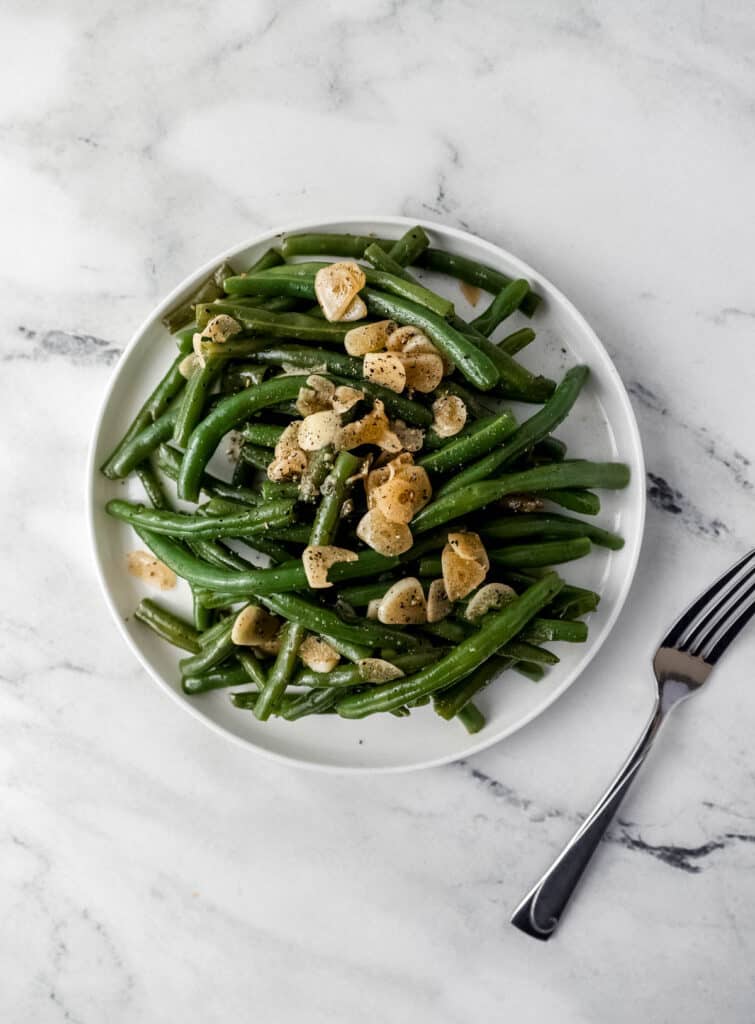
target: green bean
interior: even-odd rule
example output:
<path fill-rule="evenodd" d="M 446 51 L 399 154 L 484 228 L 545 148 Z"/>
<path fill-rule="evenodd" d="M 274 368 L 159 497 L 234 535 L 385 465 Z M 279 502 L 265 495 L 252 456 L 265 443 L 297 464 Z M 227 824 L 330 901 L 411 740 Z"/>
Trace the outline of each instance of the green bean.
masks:
<path fill-rule="evenodd" d="M 293 721 L 310 714 L 321 714 L 332 710 L 335 705 L 337 699 L 343 692 L 337 688 L 329 689 L 325 688 L 311 691 L 305 694 L 299 695 L 288 702 L 280 709 L 280 716 L 288 721 Z"/>
<path fill-rule="evenodd" d="M 399 650 L 414 650 L 420 645 L 418 639 L 409 633 L 368 620 L 359 620 L 347 623 L 331 610 L 292 593 L 258 594 L 259 600 L 271 611 L 289 620 L 303 624 L 311 631 L 371 647 L 393 647 Z"/>
<path fill-rule="evenodd" d="M 510 463 L 534 444 L 545 437 L 566 418 L 590 374 L 587 366 L 578 366 L 569 370 L 543 408 L 518 428 L 505 446 L 485 455 L 444 485 L 439 494 L 444 495 L 467 487 L 474 482 L 488 478 L 502 467 Z"/>
<path fill-rule="evenodd" d="M 250 682 L 248 674 L 242 665 L 237 663 L 209 670 L 199 675 L 187 676 L 182 677 L 181 684 L 182 691 L 188 695 L 194 695 L 232 686 L 239 686 Z"/>
<path fill-rule="evenodd" d="M 454 621 L 450 619 L 445 619 L 435 623 L 422 625 L 423 632 L 447 641 L 452 644 L 459 644 L 474 632 L 474 628 L 471 624 L 464 622 Z"/>
<path fill-rule="evenodd" d="M 537 403 L 546 401 L 555 390 L 555 382 L 540 375 L 533 374 L 476 328 L 457 317 L 451 317 L 450 324 L 471 341 L 495 366 L 499 373 L 500 381 L 496 393 L 511 399 Z"/>
<path fill-rule="evenodd" d="M 601 508 L 599 496 L 587 490 L 581 489 L 559 489 L 551 489 L 541 494 L 534 494 L 533 497 L 553 502 L 571 511 L 589 515 L 597 515 Z"/>
<path fill-rule="evenodd" d="M 533 446 L 529 453 L 530 464 L 541 465 L 550 463 L 563 461 L 566 455 L 568 449 L 565 443 L 554 437 L 550 436 L 544 438 Z"/>
<path fill-rule="evenodd" d="M 220 636 L 226 632 L 229 620 L 228 616 L 220 617 L 211 627 L 200 633 L 199 638 L 200 647 L 203 649 L 214 642 Z"/>
<path fill-rule="evenodd" d="M 475 423 L 469 432 L 451 439 L 450 443 L 428 455 L 422 456 L 417 463 L 431 473 L 441 473 L 450 472 L 485 454 L 500 444 L 516 430 L 516 421 L 508 411 L 492 420 L 483 421 L 481 425 Z"/>
<path fill-rule="evenodd" d="M 558 664 L 560 660 L 558 656 L 544 648 L 532 643 L 522 640 L 512 640 L 501 648 L 501 653 L 513 661 L 518 662 L 522 661 L 539 664 L 552 665 Z"/>
<path fill-rule="evenodd" d="M 253 421 L 245 425 L 242 430 L 242 435 L 245 440 L 257 445 L 274 448 L 278 442 L 285 428 L 279 425 L 262 423 Z"/>
<path fill-rule="evenodd" d="M 453 303 L 443 298 L 436 293 L 426 288 L 418 282 L 404 268 L 401 264 L 397 262 L 379 246 L 375 243 L 367 248 L 364 255 L 377 270 L 389 273 L 396 277 L 401 278 L 413 284 L 415 288 L 421 289 L 426 297 L 425 301 L 421 303 L 440 315 L 446 317 L 452 316 L 454 309 Z"/>
<path fill-rule="evenodd" d="M 202 484 L 202 476 L 207 463 L 225 434 L 247 420 L 256 412 L 277 402 L 296 399 L 300 388 L 306 383 L 306 377 L 296 376 L 282 376 L 262 383 L 259 387 L 223 398 L 200 424 L 192 431 L 181 465 L 178 481 L 178 496 L 186 500 L 197 501 Z"/>
<path fill-rule="evenodd" d="M 363 460 L 343 450 L 337 456 L 331 473 L 325 479 L 322 485 L 322 499 L 315 516 L 309 540 L 310 546 L 330 545 L 335 537 L 342 508 L 348 488 L 348 479 L 356 473 Z"/>
<path fill-rule="evenodd" d="M 290 499 L 294 500 L 298 498 L 299 490 L 299 485 L 295 483 L 284 481 L 277 481 L 263 480 L 260 486 L 260 492 L 262 500 L 277 500 Z"/>
<path fill-rule="evenodd" d="M 333 467 L 334 461 L 334 449 L 332 445 L 327 445 L 312 453 L 307 462 L 307 466 L 301 476 L 298 488 L 298 496 L 300 501 L 311 503 L 317 501 L 321 494 L 321 487 Z"/>
<path fill-rule="evenodd" d="M 536 332 L 528 327 L 516 331 L 501 340 L 497 344 L 500 349 L 509 355 L 513 356 L 534 341 L 536 337 Z M 529 297 L 533 293 L 527 293 Z"/>
<path fill-rule="evenodd" d="M 210 609 L 208 609 L 202 605 L 198 598 L 196 591 L 192 589 L 193 613 L 193 619 L 195 628 L 200 631 L 204 631 L 211 627 L 214 620 L 214 612 Z"/>
<path fill-rule="evenodd" d="M 238 570 L 245 570 L 250 568 L 250 563 L 218 541 L 198 538 L 193 538 L 186 540 L 190 550 L 198 557 L 215 566 Z M 286 552 L 286 558 L 290 557 Z"/>
<path fill-rule="evenodd" d="M 503 400 L 500 396 L 489 393 L 481 393 L 467 388 L 456 380 L 452 378 L 445 378 L 438 387 L 435 393 L 438 398 L 450 394 L 461 398 L 469 412 L 476 418 L 480 419 L 499 415 L 507 410 Z"/>
<path fill-rule="evenodd" d="M 239 460 L 248 466 L 265 471 L 273 457 L 271 451 L 261 446 L 248 443 L 243 443 L 239 451 Z"/>
<path fill-rule="evenodd" d="M 511 665 L 511 660 L 499 655 L 493 655 L 473 672 L 452 686 L 441 691 L 433 696 L 433 706 L 436 713 L 445 720 L 450 720 L 459 715 L 465 706 L 498 675 Z"/>
<path fill-rule="evenodd" d="M 468 733 L 472 735 L 478 732 L 484 727 L 486 720 L 483 714 L 473 701 L 469 701 L 459 712 L 457 717 Z"/>
<path fill-rule="evenodd" d="M 291 522 L 294 514 L 294 503 L 289 501 L 272 502 L 231 516 L 202 516 L 149 508 L 117 499 L 107 502 L 106 510 L 109 515 L 154 533 L 164 534 L 171 537 L 181 537 L 215 539 L 221 537 L 251 537 Z"/>
<path fill-rule="evenodd" d="M 309 670 L 301 670 L 294 680 L 294 685 L 318 688 L 323 687 L 336 687 L 341 688 L 365 685 L 365 670 L 358 663 L 346 666 L 339 666 L 327 672 L 320 673 Z M 401 670 L 405 675 L 436 661 L 443 655 L 444 649 L 437 648 L 410 654 L 393 656 L 389 662 Z"/>
<path fill-rule="evenodd" d="M 271 529 L 269 534 L 271 538 L 285 543 L 304 544 L 309 543 L 310 529 L 306 524 L 302 524 L 288 527 Z"/>
<path fill-rule="evenodd" d="M 419 267 L 451 276 L 468 284 L 479 287 L 495 296 L 512 280 L 496 270 L 474 260 L 438 249 L 428 248 L 414 262 Z M 531 292 L 525 298 L 520 308 L 525 315 L 532 316 L 540 301 L 539 296 Z"/>
<path fill-rule="evenodd" d="M 256 505 L 259 500 L 259 494 L 251 488 L 236 488 L 232 485 L 208 473 L 203 473 L 201 481 L 201 490 L 211 498 L 231 500 L 248 505 Z M 180 473 L 182 454 L 170 445 L 162 444 L 156 449 L 155 456 L 156 466 L 169 478 L 176 481 Z"/>
<path fill-rule="evenodd" d="M 225 360 L 221 375 L 219 388 L 221 395 L 230 394 L 251 387 L 256 387 L 264 380 L 268 369 L 251 362 L 240 363 L 235 360 Z"/>
<path fill-rule="evenodd" d="M 246 273 L 249 274 L 260 272 L 271 268 L 271 267 L 283 264 L 285 261 L 283 254 L 278 250 L 274 248 L 269 248 L 247 269 Z"/>
<path fill-rule="evenodd" d="M 361 359 L 351 357 L 342 352 L 336 352 L 304 346 L 281 344 L 269 344 L 264 351 L 259 352 L 257 358 L 262 365 L 275 366 L 294 366 L 310 372 L 320 372 L 335 373 L 352 378 L 361 379 L 363 370 Z"/>
<path fill-rule="evenodd" d="M 416 225 L 408 230 L 405 234 L 392 245 L 388 251 L 391 258 L 400 265 L 405 266 L 414 263 L 429 246 L 429 239 L 422 226 Z"/>
<path fill-rule="evenodd" d="M 118 450 L 107 463 L 107 472 L 103 471 L 110 479 L 118 479 L 128 476 L 139 464 L 143 463 L 162 442 L 167 441 L 172 434 L 181 399 L 180 393 L 158 418 L 144 427 L 119 446 Z"/>
<path fill-rule="evenodd" d="M 499 291 L 485 311 L 470 324 L 487 337 L 490 336 L 499 324 L 519 308 L 530 289 L 529 283 L 523 279 L 517 279 L 507 284 Z"/>
<path fill-rule="evenodd" d="M 245 672 L 248 681 L 255 684 L 257 689 L 261 690 L 265 684 L 266 678 L 264 670 L 258 658 L 250 651 L 238 649 L 237 654 L 238 660 Z"/>
<path fill-rule="evenodd" d="M 592 590 L 567 584 L 565 584 L 558 596 L 546 609 L 549 616 L 557 609 L 576 601 L 589 600 L 593 603 L 591 610 L 595 610 L 599 604 L 600 596 Z M 540 575 L 537 570 L 529 572 L 508 569 L 502 572 L 501 579 L 516 589 L 526 588 L 538 579 Z"/>
<path fill-rule="evenodd" d="M 438 662 L 419 671 L 408 678 L 380 685 L 358 694 L 351 694 L 340 699 L 336 705 L 339 715 L 350 718 L 360 718 L 379 711 L 387 711 L 452 685 L 472 672 L 519 632 L 559 591 L 564 584 L 554 572 L 545 576 L 534 584 L 521 596 L 501 609 L 486 616 L 481 628 L 461 643 Z"/>
<path fill-rule="evenodd" d="M 614 533 L 607 531 L 587 522 L 555 513 L 513 514 L 490 522 L 480 523 L 480 530 L 485 536 L 500 540 L 509 540 L 532 536 L 541 536 L 549 538 L 580 537 L 587 537 L 595 544 L 615 550 L 621 549 L 624 544 L 623 538 Z"/>
<path fill-rule="evenodd" d="M 255 717 L 262 721 L 267 721 L 283 695 L 296 668 L 299 648 L 306 633 L 306 628 L 302 623 L 289 620 L 283 626 L 280 633 L 280 648 L 272 669 L 253 709 Z"/>
<path fill-rule="evenodd" d="M 197 654 L 201 649 L 199 641 L 199 632 L 188 622 L 165 609 L 150 599 L 143 599 L 134 613 L 134 617 L 152 630 L 159 636 L 173 645 Z"/>
<path fill-rule="evenodd" d="M 183 659 L 178 663 L 183 676 L 192 676 L 199 675 L 218 665 L 235 652 L 235 646 L 231 637 L 235 617 L 233 615 L 222 621 L 224 627 L 214 635 L 212 640 L 204 645 L 199 653 Z"/>
<path fill-rule="evenodd" d="M 192 324 L 190 327 L 177 331 L 174 335 L 179 352 L 183 357 L 193 353 L 193 338 L 197 330 L 196 324 Z M 178 360 L 176 365 L 180 365 L 181 360 Z"/>
<path fill-rule="evenodd" d="M 173 434 L 173 441 L 180 447 L 185 447 L 191 433 L 201 418 L 209 395 L 220 374 L 222 363 L 215 359 L 208 359 L 204 366 L 199 366 L 194 369 L 187 383 L 176 419 Z"/>
<path fill-rule="evenodd" d="M 583 460 L 575 460 L 504 475 L 496 480 L 485 480 L 471 484 L 463 490 L 456 490 L 444 494 L 441 488 L 440 495 L 415 516 L 411 525 L 413 534 L 422 533 L 481 508 L 510 494 L 528 493 L 562 487 L 587 487 L 622 488 L 629 482 L 629 468 L 623 463 L 600 463 Z"/>
<path fill-rule="evenodd" d="M 194 318 L 194 308 L 196 304 L 210 302 L 222 294 L 224 279 L 236 272 L 225 260 L 221 265 L 199 284 L 189 296 L 164 313 L 160 320 L 172 334 L 191 322 Z"/>
<path fill-rule="evenodd" d="M 169 509 L 170 506 L 160 481 L 151 463 L 148 460 L 136 467 L 135 472 L 141 483 L 147 497 L 154 508 L 161 509 Z"/>
<path fill-rule="evenodd" d="M 381 599 L 395 580 L 387 580 L 363 583 L 339 589 L 339 599 L 354 607 L 366 606 L 372 600 Z"/>
<path fill-rule="evenodd" d="M 196 511 L 199 515 L 229 515 L 239 514 L 248 511 L 255 506 L 250 505 L 245 502 L 230 498 L 212 497 L 210 500 L 199 506 Z M 273 500 L 278 500 L 283 496 L 276 496 Z"/>
<path fill-rule="evenodd" d="M 280 249 L 287 260 L 300 255 L 324 255 L 360 259 L 369 245 L 376 242 L 384 248 L 393 246 L 395 240 L 381 238 L 371 235 L 363 236 L 347 234 L 315 233 L 304 233 L 285 236 Z"/>
<path fill-rule="evenodd" d="M 542 665 L 535 663 L 521 661 L 516 663 L 512 666 L 513 670 L 524 676 L 534 682 L 539 682 L 543 677 L 545 673 Z"/>
<path fill-rule="evenodd" d="M 590 554 L 591 542 L 588 537 L 576 537 L 565 540 L 544 541 L 537 543 L 514 545 L 488 551 L 489 558 L 494 564 L 509 567 L 521 568 L 550 566 L 575 560 Z"/>
<path fill-rule="evenodd" d="M 329 635 L 322 635 L 322 639 L 326 641 L 335 651 L 351 662 L 356 663 L 371 656 L 374 647 L 343 640 Z"/>
<path fill-rule="evenodd" d="M 588 627 L 584 622 L 576 620 L 534 618 L 521 633 L 520 639 L 530 643 L 539 644 L 546 642 L 560 641 L 580 643 L 586 641 L 588 634 Z"/>

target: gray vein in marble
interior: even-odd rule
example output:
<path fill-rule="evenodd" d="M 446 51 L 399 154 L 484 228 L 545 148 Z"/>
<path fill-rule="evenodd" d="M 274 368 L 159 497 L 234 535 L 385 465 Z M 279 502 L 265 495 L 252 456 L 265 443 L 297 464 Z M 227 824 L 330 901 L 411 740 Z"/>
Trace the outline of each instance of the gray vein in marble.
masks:
<path fill-rule="evenodd" d="M 100 365 L 112 365 L 119 359 L 123 350 L 114 343 L 92 335 L 54 329 L 40 331 L 20 325 L 17 329 L 23 340 L 21 346 L 0 357 L 1 362 L 22 361 L 45 362 L 54 358 L 63 358 L 75 365 L 95 364 Z"/>
<path fill-rule="evenodd" d="M 755 834 L 729 831 L 717 835 L 700 845 L 694 846 L 672 843 L 652 844 L 643 839 L 637 826 L 625 820 L 617 819 L 614 825 L 609 827 L 604 837 L 604 842 L 618 845 L 630 851 L 645 854 L 672 868 L 691 874 L 701 873 L 702 868 L 699 862 L 718 851 L 725 850 L 739 843 L 755 843 Z M 527 812 L 527 819 L 532 823 L 542 822 L 548 819 L 559 819 L 576 829 L 584 819 L 584 815 L 570 815 L 554 808 L 546 809 L 536 808 L 532 800 L 517 793 L 514 789 L 464 761 L 458 761 L 454 767 L 464 767 L 472 779 L 483 786 L 497 799 L 501 800 L 514 809 Z M 629 832 L 630 827 L 636 828 L 636 835 Z M 714 806 L 703 802 L 703 806 Z"/>

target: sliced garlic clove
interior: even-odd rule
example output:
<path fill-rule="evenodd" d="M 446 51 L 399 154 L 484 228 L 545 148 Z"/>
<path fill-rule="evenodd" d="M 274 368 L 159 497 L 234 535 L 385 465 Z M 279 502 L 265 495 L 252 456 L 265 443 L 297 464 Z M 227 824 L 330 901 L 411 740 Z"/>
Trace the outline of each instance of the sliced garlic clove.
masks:
<path fill-rule="evenodd" d="M 377 508 L 373 508 L 364 515 L 357 526 L 357 536 L 368 546 L 379 553 L 390 557 L 399 555 L 410 549 L 412 545 L 412 537 L 411 532 L 406 524 L 392 523 L 386 519 Z"/>
<path fill-rule="evenodd" d="M 365 286 L 366 280 L 364 272 L 355 262 L 341 261 L 322 268 L 315 275 L 315 293 L 326 319 L 331 322 L 344 319 L 359 291 Z M 366 315 L 366 308 L 360 299 L 361 308 L 365 311 L 358 317 L 352 316 L 352 320 Z M 359 312 L 358 305 L 355 312 Z"/>
<path fill-rule="evenodd" d="M 297 411 L 303 416 L 307 416 L 317 412 L 328 410 L 332 408 L 335 391 L 335 385 L 328 379 L 313 373 L 307 379 L 306 386 L 300 388 L 296 403 Z"/>
<path fill-rule="evenodd" d="M 361 660 L 357 663 L 359 671 L 360 680 L 369 683 L 382 683 L 391 681 L 402 677 L 406 674 L 397 666 L 383 659 L 375 658 L 367 658 Z"/>
<path fill-rule="evenodd" d="M 412 325 L 406 325 L 396 328 L 388 334 L 386 341 L 386 347 L 389 351 L 400 353 L 404 351 L 406 345 L 412 341 L 422 342 L 423 340 L 430 344 L 430 340 L 424 332 L 419 328 Z"/>
<path fill-rule="evenodd" d="M 456 555 L 464 559 L 477 561 L 487 572 L 490 564 L 488 556 L 482 540 L 476 532 L 456 532 L 448 534 L 448 543 Z"/>
<path fill-rule="evenodd" d="M 465 597 L 479 586 L 485 579 L 486 571 L 478 562 L 472 559 L 463 558 L 454 551 L 450 544 L 446 544 L 442 552 L 441 558 L 443 581 L 448 599 L 453 602 Z"/>
<path fill-rule="evenodd" d="M 335 388 L 335 392 L 331 403 L 334 411 L 340 414 L 348 412 L 354 405 L 363 400 L 365 396 L 363 391 L 346 385 L 341 385 Z"/>
<path fill-rule="evenodd" d="M 204 365 L 196 353 L 192 352 L 183 359 L 179 365 L 179 373 L 186 379 L 190 379 L 196 371 Z"/>
<path fill-rule="evenodd" d="M 377 620 L 378 616 L 378 610 L 380 606 L 380 599 L 373 599 L 369 601 L 366 612 L 366 618 L 373 620 Z"/>
<path fill-rule="evenodd" d="M 324 410 L 309 415 L 302 421 L 298 434 L 298 441 L 300 448 L 306 452 L 316 451 L 330 444 L 334 444 L 339 433 L 340 427 L 340 417 L 332 410 Z"/>
<path fill-rule="evenodd" d="M 462 399 L 454 395 L 446 395 L 434 400 L 432 407 L 434 418 L 433 427 L 438 436 L 445 438 L 455 436 L 464 428 L 467 418 L 467 408 Z"/>
<path fill-rule="evenodd" d="M 434 623 L 442 620 L 448 616 L 452 609 L 452 604 L 447 595 L 444 583 L 442 579 L 432 580 L 428 590 L 427 603 L 427 622 Z"/>
<path fill-rule="evenodd" d="M 230 338 L 239 333 L 242 329 L 241 325 L 232 317 L 226 314 L 219 314 L 211 319 L 205 326 L 202 332 L 202 337 L 211 342 L 217 344 L 225 344 Z"/>
<path fill-rule="evenodd" d="M 465 618 L 470 621 L 474 621 L 480 618 L 492 610 L 496 610 L 510 603 L 517 598 L 516 591 L 508 585 L 498 582 L 493 582 L 481 587 L 470 599 L 465 610 Z"/>
<path fill-rule="evenodd" d="M 388 337 L 396 328 L 395 321 L 385 320 L 354 328 L 347 332 L 344 339 L 344 344 L 346 351 L 350 356 L 359 357 L 385 349 Z"/>
<path fill-rule="evenodd" d="M 231 639 L 234 644 L 241 646 L 258 646 L 274 641 L 281 625 L 280 620 L 262 608 L 254 605 L 249 605 L 238 613 L 232 627 Z"/>
<path fill-rule="evenodd" d="M 407 355 L 402 353 L 401 358 L 406 374 L 406 387 L 411 390 L 415 390 L 424 393 L 430 393 L 436 389 L 443 380 L 443 363 L 439 355 L 435 355 L 428 353 L 421 353 L 414 355 Z"/>
<path fill-rule="evenodd" d="M 352 322 L 360 320 L 367 316 L 368 311 L 364 301 L 357 295 L 352 301 L 346 310 L 340 318 L 340 322 Z"/>
<path fill-rule="evenodd" d="M 334 564 L 340 562 L 352 562 L 358 559 L 357 554 L 351 550 L 329 545 L 318 545 L 316 546 L 308 546 L 302 553 L 302 562 L 309 586 L 313 589 L 325 589 L 333 585 L 328 579 L 328 570 Z"/>
<path fill-rule="evenodd" d="M 309 634 L 299 647 L 298 655 L 306 667 L 317 673 L 329 672 L 337 666 L 340 660 L 340 655 L 328 642 L 321 638 Z"/>
<path fill-rule="evenodd" d="M 378 612 L 378 620 L 384 624 L 407 625 L 423 623 L 427 621 L 427 608 L 426 601 L 422 587 L 418 579 L 410 577 L 400 580 L 393 584 L 382 598 Z"/>
<path fill-rule="evenodd" d="M 420 428 L 410 427 L 401 420 L 395 420 L 392 425 L 392 429 L 398 438 L 404 450 L 410 453 L 421 451 L 424 443 L 425 431 Z"/>
<path fill-rule="evenodd" d="M 363 375 L 365 379 L 388 388 L 397 393 L 402 392 L 406 385 L 406 373 L 402 362 L 398 354 L 387 352 L 374 352 L 365 355 L 363 361 Z"/>

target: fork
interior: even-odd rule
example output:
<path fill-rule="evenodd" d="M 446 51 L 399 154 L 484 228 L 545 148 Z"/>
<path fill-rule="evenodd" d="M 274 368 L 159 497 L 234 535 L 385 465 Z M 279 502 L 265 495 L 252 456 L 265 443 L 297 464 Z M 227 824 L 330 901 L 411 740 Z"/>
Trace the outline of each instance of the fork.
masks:
<path fill-rule="evenodd" d="M 510 920 L 516 927 L 536 938 L 546 941 L 553 934 L 568 902 L 615 812 L 648 754 L 662 724 L 672 709 L 702 686 L 720 657 L 755 613 L 755 548 L 728 570 L 691 604 L 670 629 L 654 655 L 653 665 L 657 686 L 652 715 L 641 737 L 615 778 L 590 814 L 558 857 L 517 908 Z"/>

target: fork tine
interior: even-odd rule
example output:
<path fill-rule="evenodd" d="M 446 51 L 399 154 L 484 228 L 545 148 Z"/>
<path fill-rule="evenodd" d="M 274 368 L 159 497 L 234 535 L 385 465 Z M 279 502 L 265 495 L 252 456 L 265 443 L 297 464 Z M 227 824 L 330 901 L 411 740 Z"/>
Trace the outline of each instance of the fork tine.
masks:
<path fill-rule="evenodd" d="M 725 629 L 721 635 L 721 626 L 707 644 L 703 652 L 704 661 L 714 665 L 739 633 L 755 614 L 755 586 L 749 590 L 749 598 L 744 607 L 738 607 L 739 615 Z"/>
<path fill-rule="evenodd" d="M 707 607 L 710 602 L 724 590 L 731 581 L 735 579 L 743 568 L 755 560 L 755 549 L 747 554 L 720 577 L 690 605 L 671 628 L 662 642 L 663 647 L 677 647 L 681 639 L 687 630 Z"/>
<path fill-rule="evenodd" d="M 698 654 L 702 656 L 702 652 L 711 646 L 711 641 L 724 630 L 732 615 L 738 614 L 749 601 L 755 590 L 755 570 L 751 569 L 718 603 L 715 607 L 710 609 L 695 627 L 687 631 L 688 635 L 680 639 L 679 646 L 691 654 Z"/>

